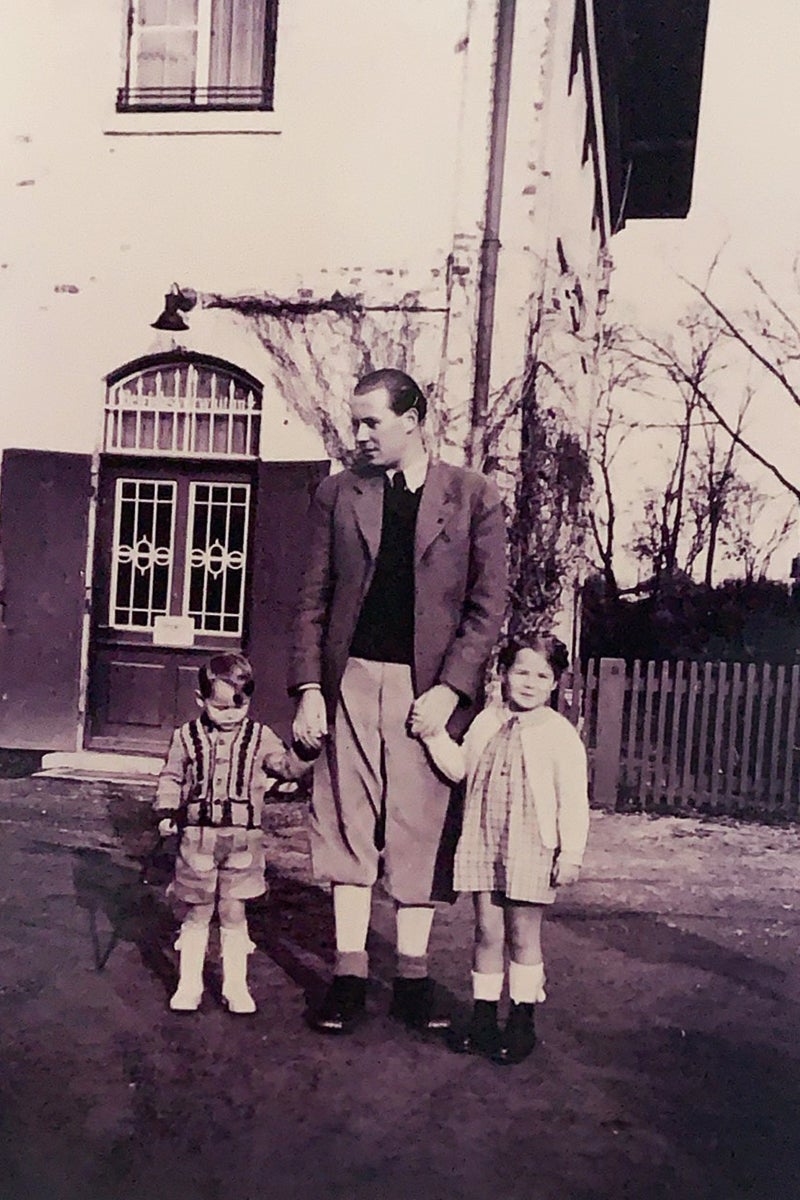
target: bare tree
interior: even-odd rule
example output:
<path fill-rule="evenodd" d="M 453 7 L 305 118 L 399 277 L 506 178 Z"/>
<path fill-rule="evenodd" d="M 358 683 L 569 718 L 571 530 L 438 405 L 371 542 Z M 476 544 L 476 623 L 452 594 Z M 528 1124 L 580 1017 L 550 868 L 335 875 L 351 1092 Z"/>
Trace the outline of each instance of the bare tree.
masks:
<path fill-rule="evenodd" d="M 785 307 L 772 295 L 763 282 L 754 272 L 747 273 L 756 294 L 755 306 L 736 317 L 711 296 L 710 283 L 700 286 L 689 280 L 683 280 L 700 299 L 717 324 L 717 328 L 729 344 L 739 349 L 762 372 L 765 385 L 769 384 L 790 403 L 784 420 L 790 422 L 791 435 L 796 442 L 800 431 L 797 427 L 796 409 L 800 407 L 800 326 Z M 771 459 L 754 445 L 752 439 L 744 437 L 741 428 L 735 428 L 726 416 L 716 398 L 701 385 L 696 392 L 706 409 L 735 442 L 779 482 L 796 500 L 800 501 L 800 483 L 796 477 L 790 477 Z M 676 358 L 672 365 L 687 380 L 684 364 Z M 800 268 L 795 260 L 795 280 L 800 292 Z"/>
<path fill-rule="evenodd" d="M 590 454 L 595 481 L 595 502 L 589 510 L 589 526 L 608 596 L 617 599 L 620 593 L 615 567 L 617 510 L 613 479 L 613 471 L 615 460 L 630 429 L 620 429 L 617 415 L 611 403 L 610 396 L 601 401 L 601 407 L 595 428 Z"/>
<path fill-rule="evenodd" d="M 713 586 L 718 557 L 730 546 L 730 531 L 739 523 L 744 541 L 757 514 L 752 492 L 739 471 L 742 433 L 753 396 L 752 389 L 743 390 L 737 411 L 724 428 L 709 411 L 703 396 L 714 397 L 725 388 L 731 391 L 731 376 L 720 353 L 725 338 L 716 321 L 699 309 L 689 312 L 679 324 L 674 338 L 658 340 L 633 329 L 614 326 L 605 331 L 601 348 L 599 400 L 590 446 L 595 488 L 589 519 L 595 557 L 609 597 L 616 598 L 628 590 L 658 593 L 666 580 L 679 574 L 701 576 L 706 586 Z M 663 479 L 643 486 L 636 501 L 640 512 L 628 550 L 647 566 L 649 579 L 634 590 L 619 587 L 617 566 L 619 499 L 625 467 L 618 462 L 624 446 L 628 459 L 646 453 L 659 433 Z M 668 420 L 625 419 L 634 401 L 640 409 L 642 399 L 655 399 Z M 782 524 L 770 534 L 771 556 L 786 537 Z M 740 547 L 739 561 L 750 560 Z M 762 511 L 769 500 L 760 494 Z"/>
<path fill-rule="evenodd" d="M 695 453 L 689 484 L 689 500 L 694 526 L 691 549 L 687 558 L 687 570 L 691 571 L 697 558 L 704 556 L 703 581 L 707 587 L 713 586 L 713 574 L 723 526 L 732 520 L 741 494 L 739 476 L 736 469 L 737 445 L 736 439 L 723 437 L 716 423 L 706 421 L 703 427 L 703 445 Z M 740 432 L 752 398 L 752 391 L 748 389 L 739 409 L 735 430 Z"/>
<path fill-rule="evenodd" d="M 717 370 L 714 355 L 720 339 L 720 331 L 696 313 L 691 313 L 679 324 L 678 339 L 658 340 L 639 333 L 631 336 L 627 344 L 627 353 L 640 371 L 649 372 L 651 389 L 658 389 L 657 379 L 661 379 L 661 405 L 671 400 L 679 409 L 673 420 L 657 424 L 642 422 L 642 430 L 664 429 L 672 431 L 671 445 L 665 450 L 666 482 L 646 487 L 642 499 L 643 515 L 637 526 L 630 548 L 637 558 L 648 563 L 651 574 L 650 588 L 657 593 L 665 577 L 673 576 L 679 571 L 690 573 L 702 549 L 702 526 L 707 520 L 708 505 L 701 505 L 697 485 L 702 476 L 706 495 L 722 497 L 716 464 L 707 462 L 703 451 L 716 453 L 716 441 L 708 438 L 707 421 L 699 393 L 711 386 Z M 698 434 L 702 439 L 698 450 Z"/>
<path fill-rule="evenodd" d="M 768 512 L 773 506 L 773 500 L 748 481 L 736 479 L 730 489 L 730 501 L 722 519 L 720 533 L 730 556 L 736 560 L 744 580 L 749 583 L 766 577 L 771 562 L 776 552 L 786 544 L 788 538 L 797 529 L 797 518 L 793 509 L 786 511 L 782 519 L 775 522 Z M 764 532 L 767 525 L 771 526 L 769 534 Z"/>
<path fill-rule="evenodd" d="M 589 530 L 608 596 L 616 600 L 620 594 L 615 564 L 617 552 L 617 513 L 616 467 L 623 447 L 639 424 L 626 420 L 620 406 L 620 395 L 633 391 L 641 393 L 646 374 L 626 351 L 627 330 L 611 324 L 601 331 L 598 359 L 600 370 L 596 416 L 591 433 L 589 455 L 594 481 L 594 495 L 588 516 Z"/>

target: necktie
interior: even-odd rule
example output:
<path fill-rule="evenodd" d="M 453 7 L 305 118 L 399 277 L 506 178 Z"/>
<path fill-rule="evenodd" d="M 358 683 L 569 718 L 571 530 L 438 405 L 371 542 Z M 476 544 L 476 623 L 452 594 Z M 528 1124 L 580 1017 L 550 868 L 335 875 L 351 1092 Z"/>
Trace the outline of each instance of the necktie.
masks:
<path fill-rule="evenodd" d="M 398 495 L 405 493 L 407 489 L 405 477 L 403 472 L 398 470 L 394 475 L 391 482 L 391 486 L 394 493 Z"/>

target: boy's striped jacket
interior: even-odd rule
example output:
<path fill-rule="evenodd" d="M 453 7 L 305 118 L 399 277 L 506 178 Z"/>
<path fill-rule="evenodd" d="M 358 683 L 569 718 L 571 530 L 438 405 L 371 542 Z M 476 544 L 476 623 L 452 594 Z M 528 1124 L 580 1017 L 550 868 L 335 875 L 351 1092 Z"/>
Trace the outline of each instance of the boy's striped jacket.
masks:
<path fill-rule="evenodd" d="M 297 779 L 311 767 L 293 750 L 287 749 L 270 727 L 245 718 L 235 730 L 225 731 L 214 728 L 202 716 L 184 724 L 173 732 L 165 763 L 159 777 L 154 807 L 159 816 L 174 816 L 178 825 L 256 828 L 260 826 L 264 794 L 270 778 Z"/>

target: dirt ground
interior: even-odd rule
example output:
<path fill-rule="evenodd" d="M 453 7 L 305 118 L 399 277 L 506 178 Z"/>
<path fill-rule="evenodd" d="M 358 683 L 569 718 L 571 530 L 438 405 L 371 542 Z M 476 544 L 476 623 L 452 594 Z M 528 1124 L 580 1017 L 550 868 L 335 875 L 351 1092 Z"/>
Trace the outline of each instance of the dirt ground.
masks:
<path fill-rule="evenodd" d="M 0 781 L 0 827 L 3 836 L 2 937 L 0 1199 L 5 1200 L 468 1200 L 497 1196 L 515 1200 L 793 1200 L 800 1197 L 800 1072 L 798 1068 L 799 830 L 595 813 L 583 879 L 561 897 L 545 932 L 549 999 L 536 1013 L 541 1042 L 531 1059 L 514 1069 L 459 1055 L 398 1028 L 386 1015 L 393 967 L 391 906 L 383 898 L 375 905 L 369 1021 L 350 1038 L 321 1038 L 302 1023 L 305 998 L 323 987 L 333 950 L 328 896 L 309 881 L 301 804 L 277 804 L 269 810 L 270 898 L 252 907 L 252 987 L 260 1004 L 258 1016 L 238 1019 L 221 1011 L 216 956 L 202 1012 L 183 1017 L 169 1013 L 166 1002 L 174 981 L 173 920 L 154 864 L 144 882 L 146 788 L 32 778 Z M 458 1021 L 469 1014 L 470 903 L 465 897 L 436 917 L 432 948 L 435 973 Z"/>

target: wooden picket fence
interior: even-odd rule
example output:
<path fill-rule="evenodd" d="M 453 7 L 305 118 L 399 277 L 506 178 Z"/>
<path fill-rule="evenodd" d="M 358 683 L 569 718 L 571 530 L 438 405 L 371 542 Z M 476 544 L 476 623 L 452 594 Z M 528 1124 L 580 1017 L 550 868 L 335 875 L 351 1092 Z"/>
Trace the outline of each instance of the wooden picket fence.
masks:
<path fill-rule="evenodd" d="M 714 662 L 636 662 L 630 667 L 621 659 L 590 660 L 584 674 L 577 670 L 561 679 L 558 706 L 581 730 L 589 752 L 592 801 L 596 806 L 617 810 L 714 813 L 770 819 L 800 818 L 800 666 Z"/>

